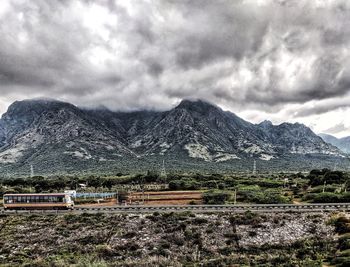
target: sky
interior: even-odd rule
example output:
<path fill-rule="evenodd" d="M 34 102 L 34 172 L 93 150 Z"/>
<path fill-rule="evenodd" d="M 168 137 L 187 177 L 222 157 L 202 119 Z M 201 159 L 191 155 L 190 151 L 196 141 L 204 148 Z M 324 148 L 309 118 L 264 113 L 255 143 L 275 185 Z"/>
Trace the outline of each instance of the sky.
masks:
<path fill-rule="evenodd" d="M 104 106 L 110 109 L 127 111 L 143 109 L 164 110 L 172 108 L 183 99 L 202 99 L 213 103 L 254 123 L 270 119 L 275 125 L 285 121 L 303 123 L 313 129 L 316 133 L 325 132 L 339 137 L 350 136 L 350 11 L 350 1 L 346 0 L 197 0 L 132 0 L 128 1 L 80 0 L 0 0 L 0 113 L 4 113 L 13 101 L 31 98 L 48 97 L 91 108 Z"/>

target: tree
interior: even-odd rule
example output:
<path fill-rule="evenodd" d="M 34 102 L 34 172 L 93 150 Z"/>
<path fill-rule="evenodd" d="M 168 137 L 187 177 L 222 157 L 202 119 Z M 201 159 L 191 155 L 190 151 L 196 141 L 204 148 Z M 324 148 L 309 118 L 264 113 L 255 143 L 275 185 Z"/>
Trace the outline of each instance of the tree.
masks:
<path fill-rule="evenodd" d="M 102 183 L 102 186 L 108 188 L 110 191 L 111 189 L 114 184 L 114 180 L 109 178 L 108 179 L 104 179 Z"/>
<path fill-rule="evenodd" d="M 90 176 L 89 178 L 88 176 L 87 182 L 88 186 L 94 187 L 96 189 L 101 186 L 101 178 L 96 177 L 94 176 Z"/>
<path fill-rule="evenodd" d="M 205 193 L 204 192 L 203 197 L 204 203 L 209 204 L 223 204 L 228 200 L 230 199 L 231 195 L 229 192 L 215 191 L 209 191 Z"/>

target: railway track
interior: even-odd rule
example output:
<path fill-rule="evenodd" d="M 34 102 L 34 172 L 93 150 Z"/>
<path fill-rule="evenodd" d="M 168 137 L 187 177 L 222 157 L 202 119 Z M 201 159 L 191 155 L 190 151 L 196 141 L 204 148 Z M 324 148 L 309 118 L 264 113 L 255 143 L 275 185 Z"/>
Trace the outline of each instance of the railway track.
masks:
<path fill-rule="evenodd" d="M 240 205 L 188 205 L 184 206 L 176 205 L 152 206 L 135 205 L 125 206 L 106 206 L 94 207 L 90 206 L 81 207 L 77 206 L 72 210 L 5 210 L 0 207 L 0 214 L 52 214 L 71 213 L 75 214 L 88 213 L 141 213 L 164 212 L 181 212 L 188 211 L 200 213 L 211 212 L 244 212 L 248 211 L 257 212 L 263 212 L 267 213 L 272 212 L 313 212 L 336 211 L 350 212 L 350 203 L 325 203 L 323 204 L 302 204 L 298 205 L 292 204 L 262 204 Z"/>

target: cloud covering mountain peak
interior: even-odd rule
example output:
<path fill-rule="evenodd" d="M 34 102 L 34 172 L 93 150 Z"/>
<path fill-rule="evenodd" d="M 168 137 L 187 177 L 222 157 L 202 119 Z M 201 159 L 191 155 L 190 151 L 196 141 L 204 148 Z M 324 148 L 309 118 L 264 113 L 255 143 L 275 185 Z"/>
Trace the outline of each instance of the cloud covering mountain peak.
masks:
<path fill-rule="evenodd" d="M 255 122 L 270 118 L 275 123 L 286 121 L 301 121 L 319 132 L 327 129 L 329 120 L 346 126 L 336 134 L 343 135 L 349 132 L 349 124 L 342 115 L 349 111 L 350 64 L 348 47 L 350 43 L 350 3 L 345 0 L 334 1 L 280 0 L 256 1 L 247 0 L 237 1 L 224 0 L 216 1 L 120 1 L 37 1 L 3 0 L 0 9 L 0 32 L 2 39 L 0 46 L 0 77 L 1 89 L 0 106 L 3 113 L 8 104 L 16 100 L 31 97 L 52 97 L 73 103 L 80 106 L 95 107 L 103 105 L 113 110 L 128 110 L 147 109 L 166 110 L 176 105 L 181 99 L 194 98 L 205 99 Z"/>

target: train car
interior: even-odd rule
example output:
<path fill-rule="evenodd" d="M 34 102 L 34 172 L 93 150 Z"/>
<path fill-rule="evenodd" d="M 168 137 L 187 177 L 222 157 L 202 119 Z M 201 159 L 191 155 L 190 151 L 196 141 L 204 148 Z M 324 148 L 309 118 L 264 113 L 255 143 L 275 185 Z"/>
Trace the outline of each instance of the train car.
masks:
<path fill-rule="evenodd" d="M 38 209 L 36 210 L 45 209 L 51 209 L 55 210 L 64 209 L 74 209 L 74 203 L 71 198 L 70 194 L 64 193 L 46 193 L 48 194 L 42 193 L 44 194 L 5 194 L 3 198 L 3 206 L 5 210 L 23 210 Z"/>

